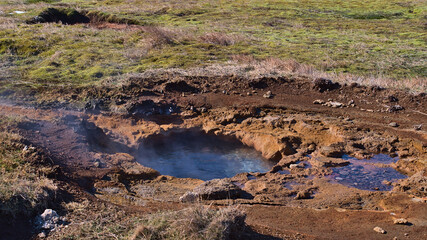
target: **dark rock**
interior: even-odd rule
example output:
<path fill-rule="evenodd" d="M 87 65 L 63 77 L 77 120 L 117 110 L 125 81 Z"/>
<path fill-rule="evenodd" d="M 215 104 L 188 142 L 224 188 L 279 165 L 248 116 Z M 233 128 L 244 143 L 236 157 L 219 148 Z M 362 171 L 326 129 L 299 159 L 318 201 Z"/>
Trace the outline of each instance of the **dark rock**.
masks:
<path fill-rule="evenodd" d="M 401 106 L 399 105 L 393 105 L 395 106 L 390 106 L 387 111 L 390 112 L 390 113 L 400 111 L 405 109 Z"/>
<path fill-rule="evenodd" d="M 166 83 L 164 87 L 164 91 L 171 92 L 189 92 L 194 93 L 198 92 L 198 89 L 195 87 L 190 85 L 186 82 L 181 80 L 182 81 L 178 81 L 170 82 Z"/>
<path fill-rule="evenodd" d="M 197 199 L 210 200 L 230 199 L 243 198 L 252 197 L 248 193 L 244 191 L 240 188 L 227 179 L 213 179 L 205 182 L 193 189 L 193 191 L 185 193 L 179 200 L 184 201 L 192 202 Z"/>
<path fill-rule="evenodd" d="M 391 95 L 387 97 L 387 100 L 390 102 L 398 102 L 399 101 L 398 98 L 392 95 Z"/>
<path fill-rule="evenodd" d="M 179 113 L 180 111 L 179 106 L 178 108 L 175 104 L 164 102 L 166 101 L 155 102 L 152 100 L 144 100 L 144 101 L 129 103 L 124 107 L 126 107 L 126 111 L 131 115 L 138 116 L 160 115 L 168 115 L 172 113 Z"/>
<path fill-rule="evenodd" d="M 384 90 L 384 88 L 379 86 L 375 86 L 377 85 L 371 87 L 371 91 L 376 92 L 378 92 Z"/>
<path fill-rule="evenodd" d="M 315 80 L 314 81 L 314 87 L 312 87 L 320 92 L 329 91 L 336 89 L 338 89 L 341 87 L 340 84 L 332 82 L 331 80 L 323 78 L 319 78 Z"/>
<path fill-rule="evenodd" d="M 284 82 L 288 81 L 284 78 L 283 77 L 275 78 L 262 77 L 262 78 L 256 80 L 252 80 L 248 85 L 250 85 L 248 86 L 254 89 L 264 89 L 273 84 L 279 82 Z"/>

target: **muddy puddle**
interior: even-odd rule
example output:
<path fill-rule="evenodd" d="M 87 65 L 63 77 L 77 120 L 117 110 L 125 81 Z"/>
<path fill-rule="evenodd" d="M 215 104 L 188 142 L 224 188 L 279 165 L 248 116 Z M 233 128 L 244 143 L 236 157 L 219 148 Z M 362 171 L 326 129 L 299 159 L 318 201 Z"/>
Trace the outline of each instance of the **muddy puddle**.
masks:
<path fill-rule="evenodd" d="M 383 154 L 378 154 L 369 159 L 364 159 L 360 160 L 347 155 L 345 155 L 341 158 L 350 162 L 348 166 L 333 168 L 333 174 L 329 176 L 332 180 L 349 187 L 352 187 L 364 190 L 389 191 L 394 187 L 390 184 L 397 180 L 406 178 L 407 176 L 400 173 L 388 165 L 397 161 L 399 159 Z"/>
<path fill-rule="evenodd" d="M 275 163 L 266 160 L 262 158 L 261 154 L 252 148 L 246 146 L 236 139 L 216 136 L 206 134 L 200 131 L 186 131 L 183 132 L 152 136 L 145 140 L 139 148 L 136 159 L 140 163 L 145 166 L 155 169 L 164 175 L 169 175 L 182 178 L 195 178 L 205 180 L 230 177 L 243 172 L 268 172 Z"/>

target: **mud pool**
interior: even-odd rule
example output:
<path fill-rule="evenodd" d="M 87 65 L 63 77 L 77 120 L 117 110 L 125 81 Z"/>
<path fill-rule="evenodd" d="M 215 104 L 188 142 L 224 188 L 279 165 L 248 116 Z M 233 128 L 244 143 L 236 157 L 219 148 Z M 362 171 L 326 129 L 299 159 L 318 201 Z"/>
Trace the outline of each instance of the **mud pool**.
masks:
<path fill-rule="evenodd" d="M 407 177 L 406 175 L 400 173 L 391 167 L 380 166 L 383 164 L 389 164 L 397 161 L 399 159 L 383 154 L 378 154 L 371 158 L 361 160 L 345 155 L 341 158 L 350 162 L 348 166 L 333 168 L 333 174 L 329 177 L 335 181 L 346 186 L 353 187 L 364 190 L 390 191 L 393 187 L 390 183 L 399 179 L 403 179 Z"/>
<path fill-rule="evenodd" d="M 143 165 L 155 169 L 164 175 L 169 175 L 182 178 L 195 178 L 203 180 L 208 180 L 216 178 L 220 178 L 231 177 L 239 173 L 246 172 L 266 172 L 270 170 L 274 163 L 262 158 L 261 154 L 252 148 L 246 146 L 236 139 L 216 136 L 203 133 L 199 131 L 187 131 L 178 133 L 170 133 L 167 135 L 157 135 L 149 138 L 138 148 L 137 161 Z"/>

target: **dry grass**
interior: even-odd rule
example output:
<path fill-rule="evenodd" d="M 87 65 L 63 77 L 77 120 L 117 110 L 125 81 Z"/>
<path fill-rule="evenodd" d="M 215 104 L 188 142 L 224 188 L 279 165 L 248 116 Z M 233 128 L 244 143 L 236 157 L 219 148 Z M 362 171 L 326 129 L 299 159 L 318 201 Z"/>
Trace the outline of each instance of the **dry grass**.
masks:
<path fill-rule="evenodd" d="M 167 69 L 150 69 L 141 74 L 135 73 L 123 75 L 107 79 L 102 84 L 119 86 L 128 85 L 130 78 L 152 78 L 161 74 L 166 73 L 179 76 L 204 76 L 217 77 L 234 75 L 247 78 L 274 77 L 284 76 L 285 77 L 304 77 L 312 79 L 325 78 L 344 84 L 356 83 L 367 86 L 380 86 L 388 88 L 405 89 L 414 93 L 427 92 L 427 79 L 422 77 L 416 77 L 396 80 L 382 75 L 363 76 L 346 73 L 334 73 L 322 71 L 317 69 L 313 66 L 306 64 L 302 64 L 292 59 L 286 60 L 275 58 L 270 58 L 260 61 L 249 55 L 234 55 L 230 61 L 224 64 L 214 64 L 204 67 L 184 69 L 175 68 Z"/>
<path fill-rule="evenodd" d="M 238 240 L 238 235 L 245 225 L 245 214 L 236 206 L 231 206 L 220 209 L 213 209 L 199 205 L 177 211 L 169 211 L 150 214 L 143 214 L 134 212 L 130 213 L 123 208 L 112 204 L 96 201 L 83 200 L 78 202 L 63 203 L 63 207 L 68 212 L 66 216 L 70 223 L 66 228 L 62 228 L 50 233 L 48 239 L 128 239 L 132 240 L 147 239 L 157 240 L 164 239 L 192 239 L 196 240 L 201 239 L 229 239 L 234 236 Z"/>
<path fill-rule="evenodd" d="M 207 33 L 201 36 L 200 38 L 203 42 L 213 44 L 224 46 L 228 46 L 233 45 L 237 42 L 240 41 L 240 38 L 234 35 L 230 35 L 223 33 L 217 32 L 213 32 L 215 33 Z"/>
<path fill-rule="evenodd" d="M 32 165 L 30 161 L 39 156 L 33 148 L 29 148 L 20 143 L 20 135 L 9 133 L 4 128 L 14 120 L 6 119 L 1 118 L 0 121 L 1 126 L 0 129 L 0 215 L 3 216 L 31 215 L 47 206 L 49 199 L 51 199 L 51 194 L 57 189 L 53 182 L 44 176 L 41 169 Z"/>
<path fill-rule="evenodd" d="M 146 240 L 169 239 L 229 239 L 238 236 L 238 232 L 243 230 L 245 218 L 245 214 L 237 207 L 233 206 L 216 210 L 211 209 L 203 206 L 194 207 L 174 212 L 169 212 L 157 214 L 150 216 L 147 221 L 140 225 L 130 239 L 135 240 L 143 239 Z"/>

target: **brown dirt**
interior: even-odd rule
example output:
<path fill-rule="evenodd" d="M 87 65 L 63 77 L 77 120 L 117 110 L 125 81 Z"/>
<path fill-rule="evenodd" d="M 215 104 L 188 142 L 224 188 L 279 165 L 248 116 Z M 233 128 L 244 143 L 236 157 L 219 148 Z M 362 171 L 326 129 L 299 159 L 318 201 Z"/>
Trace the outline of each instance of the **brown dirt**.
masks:
<path fill-rule="evenodd" d="M 151 169 L 139 167 L 132 157 L 136 146 L 148 136 L 181 129 L 200 128 L 216 134 L 235 136 L 246 144 L 262 152 L 265 157 L 277 161 L 276 168 L 291 170 L 287 176 L 273 172 L 257 175 L 255 180 L 249 180 L 246 175 L 235 176 L 232 180 L 245 185 L 244 189 L 253 195 L 254 199 L 232 201 L 244 205 L 248 215 L 247 224 L 258 233 L 285 239 L 393 239 L 425 239 L 427 235 L 427 210 L 426 197 L 422 190 L 406 189 L 404 184 L 392 192 L 375 192 L 351 188 L 329 182 L 322 176 L 330 174 L 330 167 L 321 164 L 310 169 L 290 169 L 289 164 L 299 161 L 319 164 L 303 158 L 308 152 L 320 157 L 327 157 L 326 147 L 361 157 L 380 152 L 397 154 L 401 160 L 393 167 L 410 176 L 427 168 L 427 141 L 426 94 L 412 95 L 403 91 L 356 86 L 343 86 L 339 89 L 321 92 L 315 89 L 311 80 L 303 78 L 275 79 L 244 79 L 233 77 L 186 77 L 185 81 L 196 89 L 195 93 L 164 90 L 166 80 L 162 78 L 137 80 L 120 89 L 80 89 L 78 94 L 91 98 L 103 96 L 105 100 L 100 111 L 85 112 L 69 110 L 27 108 L 13 105 L 0 104 L 0 114 L 26 118 L 18 131 L 32 144 L 46 150 L 68 178 L 104 201 L 127 206 L 131 209 L 162 209 L 179 208 L 183 206 L 178 200 L 179 196 L 200 184 L 200 180 L 159 176 Z M 123 97 L 134 106 L 152 99 L 157 107 L 167 104 L 180 107 L 183 113 L 165 117 L 150 117 L 131 114 L 125 104 L 115 105 L 116 100 Z M 37 96 L 46 102 L 57 97 L 70 102 L 76 92 L 63 90 L 50 90 L 50 95 Z M 325 101 L 333 100 L 347 105 L 353 99 L 355 106 L 336 108 L 314 104 L 317 99 Z M 296 192 L 307 190 L 315 192 L 313 199 L 294 199 Z M 405 217 L 414 225 L 410 226 L 394 225 L 393 218 Z M 134 193 L 140 187 L 157 189 L 159 194 Z M 293 190 L 286 190 L 281 184 L 297 181 L 301 186 Z M 386 230 L 388 234 L 378 234 L 372 230 L 378 225 Z M 388 106 L 401 105 L 403 110 L 388 112 Z M 229 200 L 209 202 L 217 205 L 228 204 Z M 262 97 L 268 91 L 272 92 L 273 98 Z M 389 122 L 397 122 L 400 127 L 390 127 Z M 106 190 L 115 188 L 118 193 L 111 194 Z M 415 130 L 413 125 L 422 125 L 422 130 Z M 390 102 L 392 95 L 399 102 Z M 415 188 L 426 187 L 415 184 Z"/>

